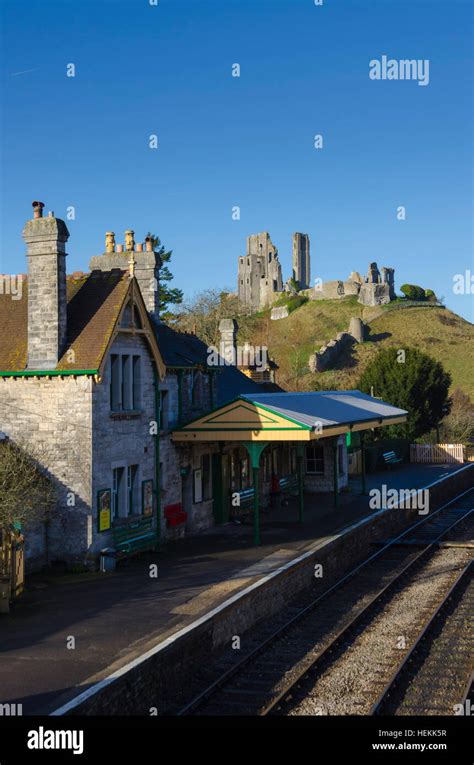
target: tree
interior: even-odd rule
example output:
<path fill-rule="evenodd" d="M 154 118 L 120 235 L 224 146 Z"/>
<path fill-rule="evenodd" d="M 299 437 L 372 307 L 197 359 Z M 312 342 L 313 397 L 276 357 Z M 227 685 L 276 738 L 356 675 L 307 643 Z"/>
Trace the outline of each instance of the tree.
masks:
<path fill-rule="evenodd" d="M 0 442 L 0 532 L 8 538 L 18 526 L 27 531 L 29 526 L 37 522 L 46 520 L 50 511 L 54 506 L 56 498 L 54 487 L 51 481 L 42 470 L 38 458 L 41 450 L 28 447 L 28 451 L 23 447 L 8 440 Z M 0 575 L 8 559 L 7 545 L 3 544 L 3 556 L 0 556 Z"/>
<path fill-rule="evenodd" d="M 167 264 L 171 261 L 172 251 L 166 251 L 158 236 L 148 233 L 147 236 L 151 237 L 153 245 L 154 252 L 161 258 L 162 264 L 159 271 L 159 287 L 158 291 L 159 303 L 159 311 L 160 317 L 164 320 L 170 319 L 172 315 L 168 309 L 170 305 L 174 305 L 181 304 L 183 300 L 183 292 L 178 288 L 170 288 L 169 283 L 174 278 Z"/>
<path fill-rule="evenodd" d="M 375 396 L 395 406 L 408 411 L 407 423 L 386 427 L 383 432 L 390 436 L 401 437 L 413 440 L 435 428 L 450 410 L 449 388 L 451 383 L 451 376 L 444 369 L 441 363 L 415 348 L 405 348 L 402 352 L 394 348 L 387 348 L 379 352 L 366 368 L 359 380 L 359 387 L 363 392 L 371 393 L 372 388 Z"/>
<path fill-rule="evenodd" d="M 461 444 L 468 446 L 474 443 L 474 404 L 468 395 L 463 392 L 461 388 L 457 387 L 454 391 L 452 397 L 452 405 L 450 413 L 442 421 L 439 428 L 439 439 L 441 443 L 452 443 Z"/>
<path fill-rule="evenodd" d="M 182 309 L 174 318 L 174 326 L 180 330 L 194 333 L 209 346 L 218 346 L 220 341 L 219 322 L 225 318 L 237 319 L 248 315 L 248 308 L 241 303 L 235 294 L 222 289 L 210 288 L 198 293 L 191 299 L 185 302 Z"/>

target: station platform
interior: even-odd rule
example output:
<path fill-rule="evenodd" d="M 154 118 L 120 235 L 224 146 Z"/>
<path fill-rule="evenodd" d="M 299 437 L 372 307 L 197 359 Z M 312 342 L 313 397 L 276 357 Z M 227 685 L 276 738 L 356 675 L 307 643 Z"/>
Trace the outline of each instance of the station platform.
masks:
<path fill-rule="evenodd" d="M 3 703 L 22 704 L 24 715 L 49 714 L 83 690 L 141 655 L 159 642 L 196 620 L 260 578 L 300 555 L 320 540 L 331 537 L 376 511 L 369 509 L 369 495 L 359 495 L 360 485 L 353 481 L 351 492 L 339 495 L 339 507 L 335 508 L 333 494 L 306 494 L 304 525 L 299 524 L 296 503 L 261 516 L 262 544 L 255 548 L 251 523 L 230 523 L 168 545 L 161 552 L 131 559 L 128 565 L 106 574 L 100 572 L 57 576 L 39 574 L 27 576 L 27 589 L 9 614 L 0 616 L 0 685 Z M 460 465 L 407 465 L 391 470 L 367 475 L 367 491 L 385 484 L 390 488 L 422 488 L 459 469 Z M 158 578 L 149 577 L 150 563 L 158 563 Z"/>

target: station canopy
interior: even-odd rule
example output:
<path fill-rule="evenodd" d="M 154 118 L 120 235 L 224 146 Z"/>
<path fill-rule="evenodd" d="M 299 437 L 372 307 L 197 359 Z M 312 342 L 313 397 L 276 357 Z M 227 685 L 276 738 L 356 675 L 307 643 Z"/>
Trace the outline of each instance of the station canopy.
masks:
<path fill-rule="evenodd" d="M 409 413 L 357 390 L 350 391 L 284 392 L 253 394 L 244 394 L 209 413 L 173 431 L 172 438 L 176 442 L 219 441 L 308 441 L 405 422 Z"/>

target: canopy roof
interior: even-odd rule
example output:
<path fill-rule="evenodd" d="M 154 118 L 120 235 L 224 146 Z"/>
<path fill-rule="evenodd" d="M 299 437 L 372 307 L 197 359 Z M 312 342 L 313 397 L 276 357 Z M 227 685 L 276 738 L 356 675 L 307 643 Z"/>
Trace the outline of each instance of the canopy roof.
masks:
<path fill-rule="evenodd" d="M 172 436 L 175 441 L 267 441 L 284 440 L 305 441 L 337 435 L 351 431 L 358 431 L 407 421 L 407 412 L 354 389 L 353 391 L 294 392 L 245 394 L 174 431 Z"/>

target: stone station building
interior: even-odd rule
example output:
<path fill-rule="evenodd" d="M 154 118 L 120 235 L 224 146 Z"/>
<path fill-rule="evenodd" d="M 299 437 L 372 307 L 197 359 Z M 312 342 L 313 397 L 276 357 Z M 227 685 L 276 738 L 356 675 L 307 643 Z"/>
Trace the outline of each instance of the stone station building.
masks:
<path fill-rule="evenodd" d="M 149 242 L 135 244 L 133 230 L 125 233 L 125 245 L 116 245 L 113 232 L 107 232 L 105 253 L 92 258 L 89 272 L 66 275 L 66 243 L 70 237 L 65 222 L 51 215 L 43 217 L 43 203 L 33 202 L 34 217 L 25 224 L 23 235 L 27 248 L 28 274 L 22 284 L 21 300 L 0 292 L 0 432 L 35 456 L 57 488 L 57 505 L 48 523 L 27 529 L 27 566 L 30 571 L 55 561 L 96 566 L 101 549 L 113 546 L 124 552 L 142 549 L 228 521 L 244 510 L 235 498 L 257 502 L 266 503 L 276 480 L 284 489 L 298 482 L 299 491 L 339 491 L 347 482 L 347 457 L 344 433 L 402 420 L 406 413 L 357 392 L 344 393 L 346 404 L 334 394 L 303 394 L 310 399 L 297 399 L 301 394 L 284 393 L 266 376 L 259 382 L 232 364 L 208 365 L 209 348 L 194 335 L 178 332 L 158 320 L 159 259 Z M 222 326 L 223 342 L 228 342 L 233 327 Z M 314 420 L 322 420 L 322 430 L 314 430 Z M 283 423 L 295 420 L 290 430 Z"/>

